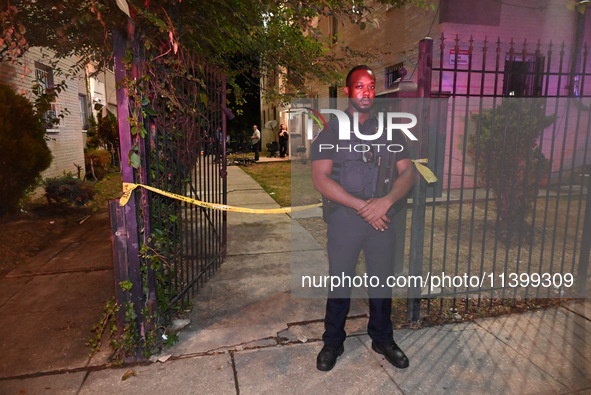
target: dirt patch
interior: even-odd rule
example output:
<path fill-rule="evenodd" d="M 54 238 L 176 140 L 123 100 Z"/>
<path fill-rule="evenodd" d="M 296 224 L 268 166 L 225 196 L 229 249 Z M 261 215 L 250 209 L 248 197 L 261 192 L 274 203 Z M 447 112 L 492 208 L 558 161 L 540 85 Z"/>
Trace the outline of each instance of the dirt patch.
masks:
<path fill-rule="evenodd" d="M 34 256 L 47 246 L 60 240 L 64 233 L 72 227 L 76 226 L 83 220 L 92 213 L 92 209 L 88 207 L 78 208 L 44 204 L 29 207 L 27 211 L 0 218 L 0 262 L 0 277 L 4 277 L 9 272 L 19 265 L 25 263 L 30 257 Z"/>
<path fill-rule="evenodd" d="M 121 174 L 113 173 L 108 175 L 94 186 L 97 192 L 95 199 L 83 207 L 73 207 L 61 204 L 48 204 L 46 198 L 39 198 L 25 204 L 23 211 L 0 218 L 0 279 L 16 267 L 24 263 L 30 258 L 34 256 L 47 246 L 58 241 L 72 228 L 77 226 L 89 216 L 109 210 L 107 200 L 114 198 L 121 193 Z"/>

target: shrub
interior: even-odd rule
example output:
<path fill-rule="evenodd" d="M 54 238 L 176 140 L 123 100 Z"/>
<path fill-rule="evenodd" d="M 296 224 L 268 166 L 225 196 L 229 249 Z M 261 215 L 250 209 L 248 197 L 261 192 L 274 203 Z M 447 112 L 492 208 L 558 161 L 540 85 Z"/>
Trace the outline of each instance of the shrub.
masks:
<path fill-rule="evenodd" d="M 100 148 L 105 149 L 114 154 L 119 151 L 119 135 L 117 118 L 109 110 L 104 117 L 99 113 L 96 121 L 92 115 L 89 119 L 89 125 L 87 141 L 87 146 L 90 148 Z"/>
<path fill-rule="evenodd" d="M 61 204 L 68 204 L 78 206 L 83 206 L 89 201 L 94 199 L 96 192 L 93 186 L 86 182 L 74 177 L 70 174 L 66 174 L 56 178 L 49 178 L 45 180 L 45 196 L 50 204 L 54 202 Z"/>
<path fill-rule="evenodd" d="M 538 141 L 544 129 L 554 122 L 555 116 L 545 116 L 545 110 L 540 99 L 506 98 L 492 110 L 483 111 L 479 114 L 471 114 L 471 118 L 477 125 L 479 132 L 468 137 L 468 152 L 478 167 L 478 174 L 492 190 L 500 222 L 505 232 L 516 233 L 527 229 L 526 218 L 530 211 L 537 194 L 539 184 L 548 167 L 548 161 L 540 151 Z"/>
<path fill-rule="evenodd" d="M 99 149 L 86 149 L 84 154 L 85 158 L 86 171 L 87 177 L 90 176 L 96 180 L 100 180 L 106 175 L 111 164 L 112 159 L 112 155 L 110 151 Z"/>
<path fill-rule="evenodd" d="M 45 132 L 41 118 L 35 110 L 33 105 L 24 97 L 17 94 L 8 86 L 0 85 L 0 215 L 16 211 L 20 200 L 31 186 L 35 185 L 40 176 L 41 172 L 49 167 L 52 157 L 45 139 Z"/>
<path fill-rule="evenodd" d="M 97 134 L 102 144 L 110 150 L 115 149 L 119 147 L 119 138 L 118 125 L 117 118 L 111 112 L 107 111 L 106 116 L 98 117 L 97 124 Z"/>

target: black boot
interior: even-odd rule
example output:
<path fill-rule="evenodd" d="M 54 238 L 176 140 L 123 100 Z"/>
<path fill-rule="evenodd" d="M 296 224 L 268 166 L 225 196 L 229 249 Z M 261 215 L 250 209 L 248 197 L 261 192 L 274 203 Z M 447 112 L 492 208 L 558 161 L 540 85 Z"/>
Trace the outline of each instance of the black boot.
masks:
<path fill-rule="evenodd" d="M 374 342 L 372 340 L 372 349 L 376 352 L 383 355 L 391 364 L 398 368 L 403 369 L 409 367 L 409 361 L 407 357 L 404 353 L 395 342 L 383 344 Z"/>
<path fill-rule="evenodd" d="M 330 371 L 335 365 L 338 357 L 343 354 L 344 350 L 344 346 L 341 344 L 340 346 L 336 346 L 324 345 L 317 357 L 317 369 L 323 371 Z"/>

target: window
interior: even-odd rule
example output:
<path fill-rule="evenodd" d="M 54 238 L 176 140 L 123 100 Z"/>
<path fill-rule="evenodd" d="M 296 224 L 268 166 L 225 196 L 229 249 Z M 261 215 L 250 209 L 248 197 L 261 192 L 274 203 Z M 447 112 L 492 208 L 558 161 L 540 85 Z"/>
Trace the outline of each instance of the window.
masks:
<path fill-rule="evenodd" d="M 89 124 L 88 120 L 89 116 L 88 111 L 88 107 L 87 96 L 83 94 L 79 94 L 78 99 L 79 97 L 80 111 L 81 121 L 82 127 L 85 131 L 89 128 Z"/>
<path fill-rule="evenodd" d="M 53 76 L 53 71 L 50 67 L 35 61 L 35 81 L 39 87 L 38 94 L 51 94 L 51 90 L 55 87 Z M 60 116 L 62 113 L 59 106 L 54 100 L 49 104 L 49 108 L 45 113 L 43 117 L 44 123 L 47 130 L 55 132 L 59 131 Z M 63 126 L 63 119 L 62 124 Z"/>
<path fill-rule="evenodd" d="M 53 73 L 51 68 L 38 62 L 35 62 L 35 80 L 42 88 L 44 93 L 49 89 L 54 88 Z"/>
<path fill-rule="evenodd" d="M 396 64 L 385 68 L 385 87 L 386 89 L 391 88 L 393 87 L 395 82 L 400 78 L 402 78 L 403 75 L 401 71 L 403 68 L 403 63 L 398 63 Z"/>
<path fill-rule="evenodd" d="M 332 15 L 331 18 L 329 28 L 330 44 L 332 45 L 336 44 L 338 40 L 337 35 L 338 37 L 338 21 L 335 15 Z"/>
<path fill-rule="evenodd" d="M 439 19 L 439 23 L 452 23 L 472 25 L 478 25 L 499 26 L 501 18 L 501 9 L 503 2 L 500 0 L 476 1 L 472 0 L 446 0 L 440 2 Z"/>
<path fill-rule="evenodd" d="M 543 77 L 544 57 L 536 58 L 534 55 L 525 57 L 525 59 L 521 56 L 507 56 L 505 62 L 503 88 L 503 96 L 528 97 L 539 97 L 542 93 Z"/>
<path fill-rule="evenodd" d="M 338 88 L 335 86 L 330 86 L 328 89 L 329 104 L 329 108 L 334 109 L 338 108 L 337 107 Z"/>

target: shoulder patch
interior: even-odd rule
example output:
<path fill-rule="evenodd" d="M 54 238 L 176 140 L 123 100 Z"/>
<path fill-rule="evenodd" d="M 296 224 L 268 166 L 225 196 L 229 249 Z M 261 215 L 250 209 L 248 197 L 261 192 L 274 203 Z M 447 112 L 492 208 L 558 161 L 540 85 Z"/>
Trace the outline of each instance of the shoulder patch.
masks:
<path fill-rule="evenodd" d="M 325 128 L 321 128 L 323 129 L 318 130 L 314 136 L 312 140 L 312 142 L 316 141 L 316 140 L 319 136 L 321 132 L 325 130 Z"/>

